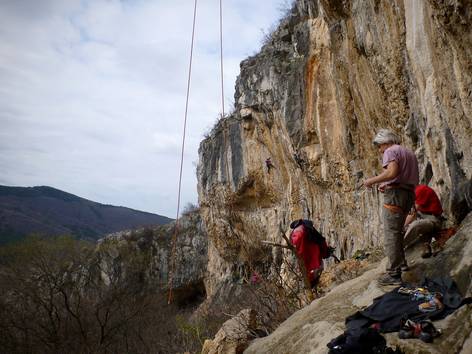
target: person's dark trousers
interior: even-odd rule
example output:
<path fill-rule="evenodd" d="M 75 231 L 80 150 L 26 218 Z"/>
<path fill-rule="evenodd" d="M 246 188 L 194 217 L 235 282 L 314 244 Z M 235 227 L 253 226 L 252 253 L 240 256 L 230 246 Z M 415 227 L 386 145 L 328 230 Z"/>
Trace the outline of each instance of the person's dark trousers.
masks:
<path fill-rule="evenodd" d="M 388 258 L 387 269 L 386 268 L 387 273 L 394 277 L 399 277 L 401 274 L 401 266 L 406 264 L 403 242 L 403 227 L 407 215 L 414 203 L 415 196 L 413 190 L 409 190 L 397 188 L 395 189 L 389 189 L 385 190 L 384 195 L 383 220 L 384 228 L 384 242 L 385 252 Z"/>

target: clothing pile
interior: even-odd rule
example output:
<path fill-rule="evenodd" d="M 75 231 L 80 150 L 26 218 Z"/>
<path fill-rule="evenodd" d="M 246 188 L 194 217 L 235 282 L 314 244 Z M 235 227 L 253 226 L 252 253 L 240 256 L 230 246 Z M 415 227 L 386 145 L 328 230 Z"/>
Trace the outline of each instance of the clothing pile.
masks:
<path fill-rule="evenodd" d="M 398 289 L 398 293 L 403 294 L 409 295 L 411 301 L 424 301 L 418 305 L 418 310 L 425 313 L 429 312 L 433 312 L 438 310 L 442 310 L 443 306 L 443 297 L 442 293 L 438 292 L 430 292 L 428 288 L 418 287 L 414 288 L 408 287 L 402 287 Z"/>
<path fill-rule="evenodd" d="M 459 292 L 456 284 L 449 276 L 444 278 L 432 279 L 425 278 L 419 286 L 408 286 L 398 287 L 380 297 L 376 298 L 369 307 L 346 318 L 346 332 L 331 341 L 328 345 L 331 354 L 338 353 L 359 353 L 359 345 L 363 348 L 363 352 L 379 353 L 374 345 L 370 345 L 366 339 L 366 333 L 376 330 L 378 334 L 400 331 L 400 338 L 419 338 L 426 342 L 430 342 L 441 333 L 435 328 L 431 321 L 444 318 L 462 305 L 472 303 L 472 298 L 463 299 Z M 365 349 L 365 345 L 369 345 L 371 349 Z"/>

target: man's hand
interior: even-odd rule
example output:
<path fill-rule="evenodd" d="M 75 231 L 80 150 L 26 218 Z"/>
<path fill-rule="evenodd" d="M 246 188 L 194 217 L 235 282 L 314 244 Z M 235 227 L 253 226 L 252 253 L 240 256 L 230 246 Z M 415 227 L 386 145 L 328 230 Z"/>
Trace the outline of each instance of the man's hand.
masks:
<path fill-rule="evenodd" d="M 374 183 L 375 182 L 371 179 L 373 178 L 368 178 L 370 179 L 366 179 L 363 184 L 365 186 L 363 187 L 370 188 L 371 188 Z"/>
<path fill-rule="evenodd" d="M 416 220 L 416 210 L 414 209 L 413 208 L 407 216 L 405 220 L 404 227 L 404 231 L 406 231 L 407 230 L 409 225 L 415 220 Z"/>
<path fill-rule="evenodd" d="M 393 161 L 388 164 L 386 168 L 384 168 L 383 172 L 377 176 L 372 177 L 365 180 L 363 184 L 366 188 L 370 188 L 375 184 L 384 182 L 389 181 L 395 178 L 399 173 L 399 169 L 397 161 Z"/>

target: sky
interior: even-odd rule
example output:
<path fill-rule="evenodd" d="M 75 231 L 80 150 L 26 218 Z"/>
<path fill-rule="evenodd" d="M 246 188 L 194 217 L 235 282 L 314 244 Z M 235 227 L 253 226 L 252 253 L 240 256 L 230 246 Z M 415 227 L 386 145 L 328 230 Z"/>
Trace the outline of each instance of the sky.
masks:
<path fill-rule="evenodd" d="M 178 184 L 194 1 L 185 0 L 0 0 L 0 185 L 17 186 L 51 186 L 100 203 L 123 206 L 171 217 L 176 217 Z M 196 173 L 199 143 L 214 124 L 221 112 L 221 100 L 219 54 L 219 0 L 199 0 L 198 4 L 182 185 L 181 207 L 198 201 Z M 233 106 L 234 86 L 241 60 L 258 52 L 264 36 L 279 19 L 290 1 L 282 0 L 223 0 L 223 31 L 225 111 Z"/>

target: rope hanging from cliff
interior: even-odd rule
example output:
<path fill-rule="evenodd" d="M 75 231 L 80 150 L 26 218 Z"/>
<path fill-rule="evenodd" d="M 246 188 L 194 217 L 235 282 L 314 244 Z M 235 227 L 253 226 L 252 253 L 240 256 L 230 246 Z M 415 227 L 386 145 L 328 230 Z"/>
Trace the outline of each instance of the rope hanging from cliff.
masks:
<path fill-rule="evenodd" d="M 224 75 L 223 68 L 223 19 L 222 4 L 222 0 L 219 1 L 220 17 L 219 15 L 220 23 L 220 58 L 221 78 L 221 95 L 222 113 L 222 117 L 226 116 L 225 115 L 224 102 L 224 78 L 223 73 Z"/>
<path fill-rule="evenodd" d="M 179 220 L 181 193 L 182 176 L 185 144 L 187 118 L 190 87 L 192 66 L 193 52 L 195 32 L 195 28 L 197 8 L 197 0 L 195 0 L 194 5 L 193 20 L 191 42 L 188 76 L 187 85 L 186 98 L 184 118 L 183 133 L 181 151 L 181 156 L 179 177 L 178 192 L 177 208 L 175 225 L 172 239 L 172 243 L 170 265 L 168 281 L 168 287 L 169 291 L 168 296 L 168 304 L 171 304 L 172 300 L 172 292 L 173 278 L 175 270 L 175 259 L 176 241 L 178 232 Z"/>
<path fill-rule="evenodd" d="M 185 110 L 182 142 L 180 168 L 178 190 L 178 194 L 176 218 L 172 241 L 170 263 L 168 282 L 168 287 L 169 291 L 168 296 L 168 304 L 172 304 L 172 293 L 173 279 L 175 271 L 175 260 L 176 244 L 178 232 L 181 195 L 181 189 L 183 165 L 186 131 L 186 126 L 188 110 L 188 104 L 190 92 L 190 88 L 192 65 L 194 43 L 197 6 L 197 0 L 194 0 L 194 7 L 192 31 L 189 65 L 187 86 Z M 224 100 L 224 77 L 223 54 L 223 21 L 222 0 L 219 0 L 219 5 L 220 55 L 221 85 L 221 94 L 222 116 L 223 118 L 225 115 Z"/>

